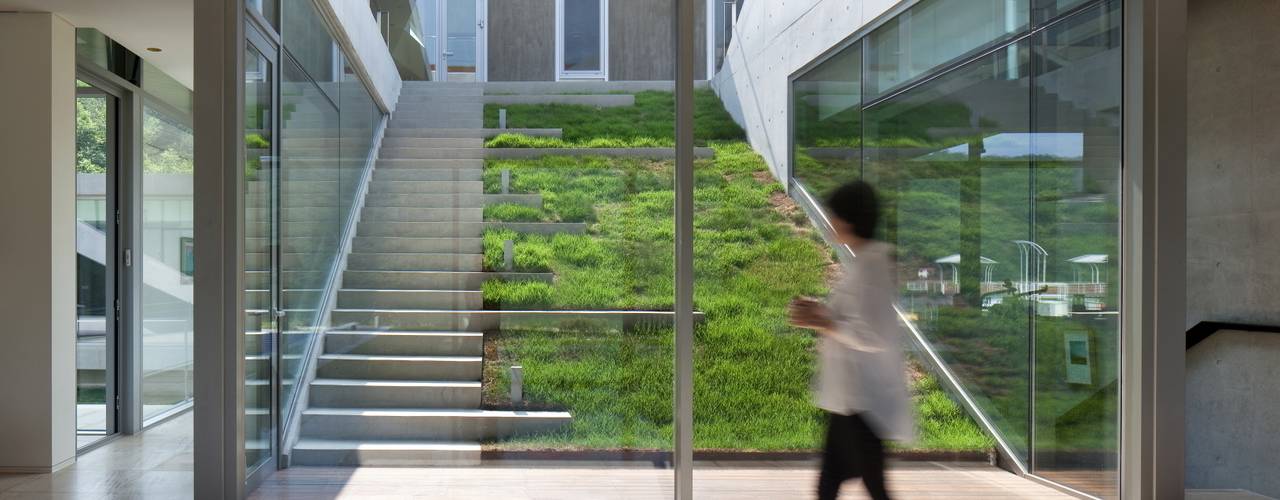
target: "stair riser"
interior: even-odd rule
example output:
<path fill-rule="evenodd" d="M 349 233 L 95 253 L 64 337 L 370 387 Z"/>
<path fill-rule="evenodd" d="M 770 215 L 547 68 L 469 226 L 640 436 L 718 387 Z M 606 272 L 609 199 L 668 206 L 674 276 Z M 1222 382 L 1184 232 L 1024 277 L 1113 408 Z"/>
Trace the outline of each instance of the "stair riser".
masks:
<path fill-rule="evenodd" d="M 310 391 L 309 407 L 318 408 L 390 408 L 477 409 L 481 406 L 481 389 L 478 385 L 461 387 L 363 386 L 312 384 Z"/>
<path fill-rule="evenodd" d="M 483 313 L 460 313 L 448 311 L 406 311 L 384 310 L 373 311 L 361 310 L 338 310 L 333 312 L 333 323 L 338 324 L 354 324 L 363 329 L 383 329 L 409 331 L 454 331 L 477 332 L 496 330 L 499 322 L 497 314 Z"/>
<path fill-rule="evenodd" d="M 473 467 L 481 465 L 481 450 L 433 450 L 427 451 L 413 450 L 316 450 L 295 448 L 290 457 L 291 464 L 302 466 L 353 466 L 376 467 Z"/>
<path fill-rule="evenodd" d="M 375 182 L 421 181 L 446 182 L 469 181 L 483 181 L 483 169 L 479 167 L 462 169 L 419 169 L 395 168 L 378 170 L 374 177 Z"/>
<path fill-rule="evenodd" d="M 383 147 L 379 154 L 379 159 L 484 159 L 486 153 L 483 148 L 407 148 Z"/>
<path fill-rule="evenodd" d="M 372 196 L 366 199 L 366 207 L 396 207 L 419 208 L 429 207 L 436 208 L 483 208 L 491 195 L 487 195 L 475 193 L 453 194 L 397 194 L 383 193 L 376 196 Z"/>
<path fill-rule="evenodd" d="M 321 358 L 317 373 L 318 378 L 371 380 L 402 380 L 419 381 L 423 380 L 442 381 L 477 381 L 481 379 L 482 362 L 478 360 L 473 361 L 399 360 L 334 359 Z"/>
<path fill-rule="evenodd" d="M 338 307 L 345 309 L 375 308 L 392 309 L 438 309 L 471 310 L 481 309 L 483 305 L 482 293 L 478 291 L 422 291 L 354 290 L 341 290 L 338 297 Z"/>
<path fill-rule="evenodd" d="M 321 272 L 286 272 L 282 273 L 282 286 L 286 289 L 304 288 L 314 290 L 323 288 L 327 277 L 327 273 Z M 246 273 L 245 282 L 246 289 L 255 290 L 270 289 L 270 275 L 264 271 L 258 270 Z"/>
<path fill-rule="evenodd" d="M 372 416 L 322 415 L 304 414 L 302 422 L 305 435 L 329 439 L 359 439 L 363 440 L 392 439 L 442 440 L 457 441 L 487 441 L 550 432 L 561 428 L 569 423 L 569 418 L 507 417 L 402 416 Z"/>
<path fill-rule="evenodd" d="M 348 258 L 348 270 L 357 271 L 365 270 L 382 271 L 414 270 L 449 271 L 481 271 L 483 267 L 483 256 L 479 254 L 445 254 L 441 255 L 425 254 L 371 254 L 353 253 Z"/>
<path fill-rule="evenodd" d="M 442 169 L 465 168 L 469 169 L 474 168 L 482 169 L 484 165 L 484 159 L 449 159 L 380 159 L 377 164 L 379 171 L 390 169 L 429 169 L 438 168 Z"/>
<path fill-rule="evenodd" d="M 484 223 L 425 222 L 423 223 L 376 223 L 360 224 L 359 231 L 359 236 L 380 237 L 453 238 L 477 238 L 482 236 L 484 228 Z"/>
<path fill-rule="evenodd" d="M 383 194 L 478 194 L 483 193 L 483 181 L 458 181 L 454 182 L 440 181 L 387 181 L 379 180 L 370 184 L 370 197 L 376 197 Z"/>
<path fill-rule="evenodd" d="M 484 148 L 484 140 L 477 138 L 438 138 L 416 137 L 388 137 L 383 140 L 382 146 L 392 148 L 400 147 L 417 148 Z"/>
<path fill-rule="evenodd" d="M 386 272 L 360 273 L 347 272 L 344 276 L 344 286 L 351 288 L 412 290 L 479 290 L 484 282 L 489 277 L 484 273 L 408 273 Z"/>
<path fill-rule="evenodd" d="M 310 290 L 306 291 L 285 291 L 282 297 L 283 303 L 287 309 L 292 305 L 302 305 L 318 303 L 322 296 L 322 292 L 318 290 Z M 245 292 L 245 307 L 251 309 L 264 309 L 271 307 L 271 294 L 264 289 L 256 289 Z"/>
<path fill-rule="evenodd" d="M 325 352 L 329 354 L 400 355 L 427 356 L 481 356 L 483 352 L 483 337 L 479 335 L 447 335 L 443 334 L 426 336 L 413 335 L 338 333 L 330 332 L 325 335 Z"/>
<path fill-rule="evenodd" d="M 447 222 L 451 221 L 464 222 L 481 222 L 483 218 L 483 209 L 477 208 L 454 209 L 448 208 L 443 209 L 398 207 L 366 207 L 361 214 L 362 221 L 373 222 Z"/>
<path fill-rule="evenodd" d="M 406 238 L 384 237 L 358 237 L 353 240 L 353 253 L 395 253 L 399 252 L 412 253 L 479 253 L 483 251 L 483 240 L 479 238 Z"/>
<path fill-rule="evenodd" d="M 289 333 L 281 336 L 281 351 L 288 353 L 298 353 L 305 349 L 311 338 L 315 334 L 309 333 Z M 245 352 L 249 354 L 262 353 L 267 349 L 266 338 L 266 334 L 251 334 L 245 336 Z"/>

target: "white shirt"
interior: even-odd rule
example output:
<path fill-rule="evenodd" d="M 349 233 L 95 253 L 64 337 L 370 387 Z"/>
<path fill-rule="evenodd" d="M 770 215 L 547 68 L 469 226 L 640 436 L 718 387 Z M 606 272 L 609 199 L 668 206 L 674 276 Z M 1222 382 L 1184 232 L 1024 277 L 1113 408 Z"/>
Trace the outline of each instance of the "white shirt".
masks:
<path fill-rule="evenodd" d="M 815 399 L 818 406 L 827 411 L 844 415 L 860 414 L 881 439 L 903 441 L 914 440 L 914 421 L 906 385 L 905 363 L 902 352 L 903 332 L 893 307 L 893 297 L 897 293 L 892 245 L 871 240 L 859 250 L 852 264 L 846 268 L 846 274 L 831 291 L 827 303 L 835 323 L 834 333 L 819 338 L 819 369 L 815 382 Z"/>

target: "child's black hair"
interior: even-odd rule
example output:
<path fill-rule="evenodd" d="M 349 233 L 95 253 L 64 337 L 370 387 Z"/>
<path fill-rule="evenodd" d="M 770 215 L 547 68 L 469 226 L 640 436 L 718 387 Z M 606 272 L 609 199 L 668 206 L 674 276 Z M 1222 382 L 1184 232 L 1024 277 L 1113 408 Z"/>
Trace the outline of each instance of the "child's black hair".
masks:
<path fill-rule="evenodd" d="M 875 189 L 869 184 L 863 181 L 853 181 L 838 188 L 828 196 L 826 203 L 829 212 L 852 226 L 854 234 L 865 239 L 874 239 L 879 217 L 879 204 Z"/>

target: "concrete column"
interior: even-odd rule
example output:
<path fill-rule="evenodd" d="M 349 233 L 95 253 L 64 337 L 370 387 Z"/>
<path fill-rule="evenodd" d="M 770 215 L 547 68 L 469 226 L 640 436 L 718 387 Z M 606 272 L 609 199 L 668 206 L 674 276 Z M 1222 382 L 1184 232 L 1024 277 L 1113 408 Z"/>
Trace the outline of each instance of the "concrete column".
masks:
<path fill-rule="evenodd" d="M 76 450 L 75 357 L 76 273 L 75 226 L 75 63 L 74 26 L 50 13 L 0 13 L 0 64 L 6 76 L 0 79 L 0 108 L 5 110 L 5 119 L 0 121 L 0 226 L 0 315 L 5 320 L 0 335 L 0 436 L 0 472 L 50 472 L 74 463 Z"/>

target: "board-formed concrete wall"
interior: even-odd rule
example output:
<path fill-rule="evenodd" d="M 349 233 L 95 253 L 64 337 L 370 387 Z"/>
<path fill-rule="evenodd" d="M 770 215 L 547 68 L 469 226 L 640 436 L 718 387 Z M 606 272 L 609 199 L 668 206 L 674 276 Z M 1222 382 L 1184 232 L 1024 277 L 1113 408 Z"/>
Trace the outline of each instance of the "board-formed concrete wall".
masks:
<path fill-rule="evenodd" d="M 555 0 L 490 0 L 488 6 L 488 80 L 497 82 L 506 81 L 555 81 Z"/>
<path fill-rule="evenodd" d="M 886 12 L 899 2 L 895 0 L 777 0 L 773 1 L 747 1 L 739 15 L 724 65 L 711 82 L 730 113 L 746 131 L 751 144 L 765 159 L 778 179 L 784 179 L 788 154 L 787 83 L 789 75 Z"/>

